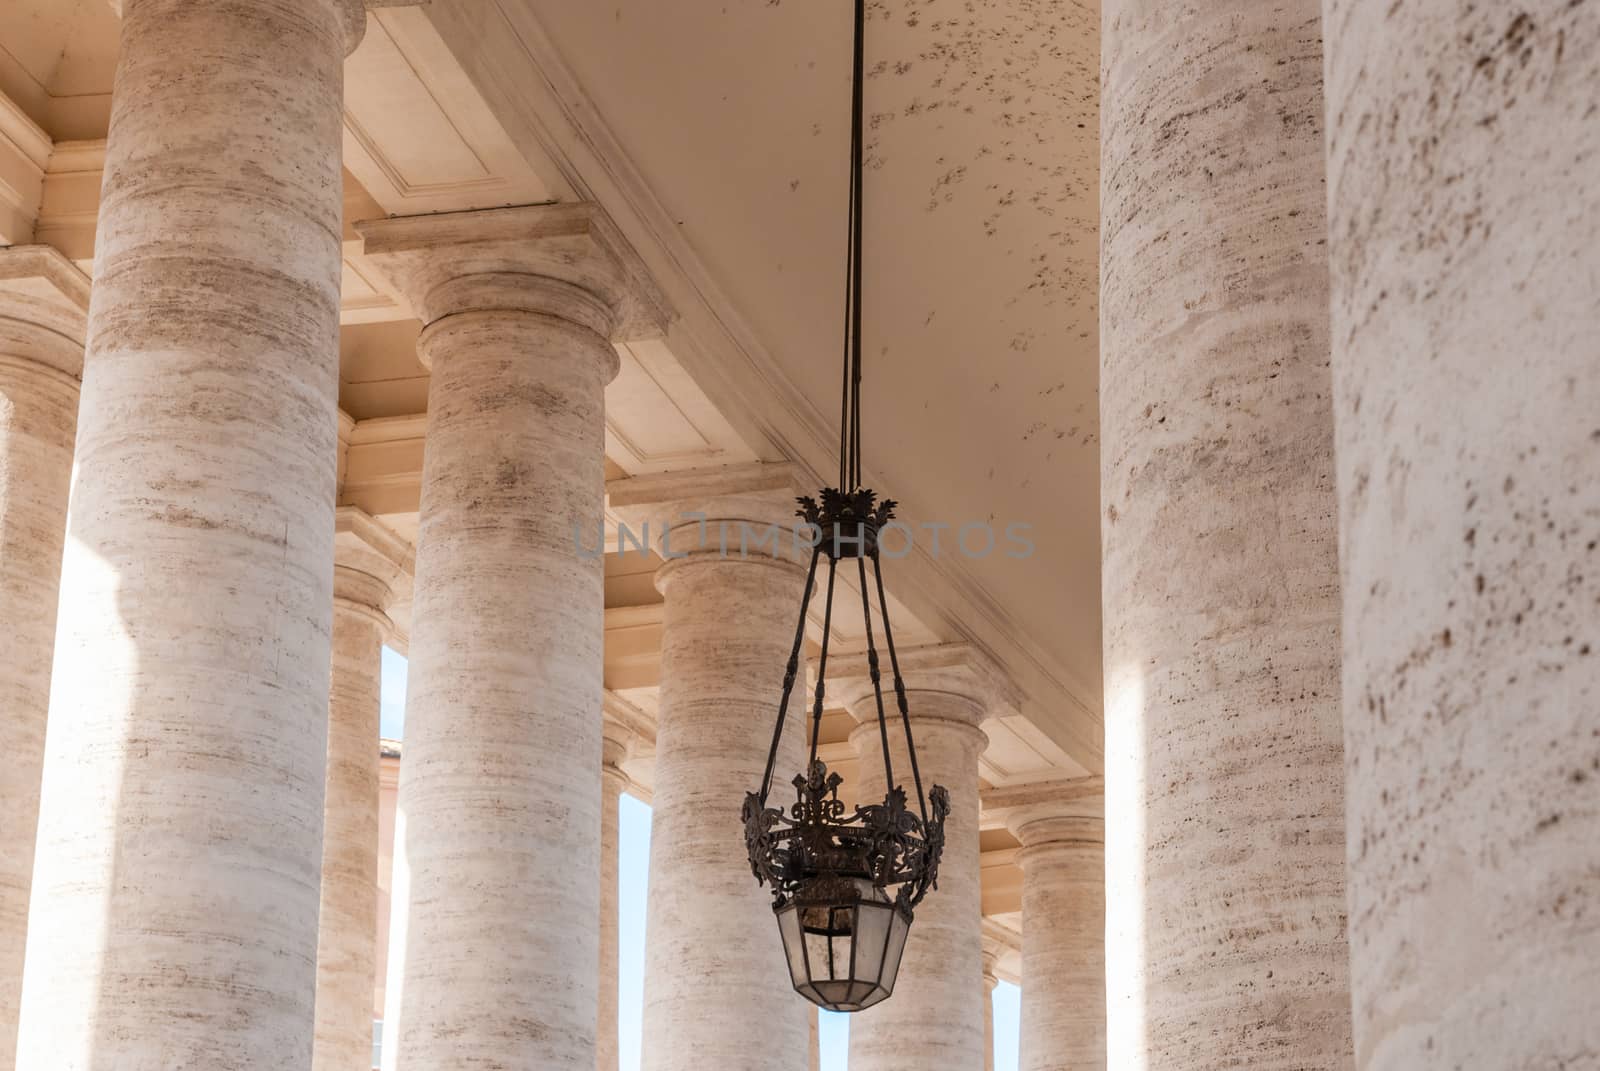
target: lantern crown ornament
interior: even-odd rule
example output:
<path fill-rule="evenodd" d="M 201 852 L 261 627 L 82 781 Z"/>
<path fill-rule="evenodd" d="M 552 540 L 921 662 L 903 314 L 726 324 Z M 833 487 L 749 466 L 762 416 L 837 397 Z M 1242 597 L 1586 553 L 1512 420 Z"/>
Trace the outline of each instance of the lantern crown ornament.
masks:
<path fill-rule="evenodd" d="M 879 537 L 894 516 L 895 503 L 861 486 L 860 441 L 863 100 L 865 0 L 856 0 L 845 336 L 838 485 L 799 499 L 797 512 L 815 535 L 793 643 L 783 679 L 772 742 L 760 787 L 746 796 L 742 814 L 752 870 L 759 883 L 769 887 L 795 990 L 820 1007 L 843 1012 L 861 1011 L 891 996 L 916 906 L 935 888 L 950 801 L 945 789 L 936 785 L 925 793 L 916 757 L 906 692 L 895 650 L 880 564 Z M 858 582 L 869 678 L 875 703 L 886 790 L 883 802 L 848 807 L 837 795 L 843 779 L 817 758 L 838 570 L 853 563 Z M 826 592 L 806 769 L 792 777 L 795 801 L 787 807 L 768 806 L 778 752 L 799 670 L 808 609 L 826 559 Z M 889 661 L 893 692 L 916 796 L 915 811 L 894 776 L 888 715 L 874 630 L 874 601 Z"/>

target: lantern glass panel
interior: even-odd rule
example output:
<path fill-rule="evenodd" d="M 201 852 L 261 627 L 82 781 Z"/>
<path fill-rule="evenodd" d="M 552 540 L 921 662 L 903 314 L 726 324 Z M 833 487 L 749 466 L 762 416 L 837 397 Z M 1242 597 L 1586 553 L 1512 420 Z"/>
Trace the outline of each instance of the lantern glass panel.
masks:
<path fill-rule="evenodd" d="M 875 986 L 880 982 L 889 938 L 890 917 L 896 913 L 893 907 L 887 904 L 865 903 L 859 907 L 855 944 L 856 958 L 853 974 L 856 979 Z"/>
<path fill-rule="evenodd" d="M 805 959 L 805 944 L 800 932 L 799 909 L 794 903 L 776 913 L 791 975 L 793 985 L 798 989 L 809 982 L 809 972 Z"/>

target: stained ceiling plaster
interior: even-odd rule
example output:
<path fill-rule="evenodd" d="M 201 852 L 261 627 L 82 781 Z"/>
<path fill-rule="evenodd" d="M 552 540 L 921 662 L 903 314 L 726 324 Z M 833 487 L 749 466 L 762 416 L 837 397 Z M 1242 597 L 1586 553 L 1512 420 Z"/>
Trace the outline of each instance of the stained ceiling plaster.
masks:
<path fill-rule="evenodd" d="M 1060 666 L 1079 697 L 1098 711 L 1100 667 L 1097 382 L 1098 10 L 1075 0 L 875 0 L 870 6 L 866 206 L 867 469 L 917 520 L 1030 524 L 1034 556 L 1015 560 L 1001 552 L 963 563 L 1020 631 Z M 742 0 L 664 4 L 656 0 L 497 0 L 505 10 L 538 20 L 616 140 L 729 300 L 816 413 L 832 421 L 838 405 L 848 108 L 850 6 L 847 0 Z"/>

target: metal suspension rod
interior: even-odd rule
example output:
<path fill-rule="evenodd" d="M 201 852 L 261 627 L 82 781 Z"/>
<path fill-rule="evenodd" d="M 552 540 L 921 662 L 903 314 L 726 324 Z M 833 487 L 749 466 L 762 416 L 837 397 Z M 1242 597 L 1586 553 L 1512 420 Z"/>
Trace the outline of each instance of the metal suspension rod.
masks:
<path fill-rule="evenodd" d="M 866 0 L 856 0 L 854 31 L 855 36 L 852 105 L 852 148 L 851 159 L 852 193 L 851 306 L 850 319 L 852 374 L 850 435 L 851 439 L 851 466 L 848 486 L 841 486 L 842 491 L 854 490 L 861 485 L 861 445 L 860 390 L 862 374 L 863 237 L 864 103 L 865 51 L 864 45 Z"/>
<path fill-rule="evenodd" d="M 925 828 L 929 820 L 925 795 L 915 750 L 904 684 L 892 638 L 892 634 L 878 554 L 875 549 L 872 555 L 873 567 L 887 647 L 890 653 L 892 673 L 898 708 L 900 712 L 921 815 Z"/>
<path fill-rule="evenodd" d="M 759 798 L 761 806 L 765 807 L 769 794 L 779 747 L 787 717 L 788 706 L 799 669 L 799 655 L 803 641 L 806 616 L 813 589 L 820 550 L 820 546 L 813 548 L 794 639 L 786 669 L 776 723 L 762 780 Z"/>
<path fill-rule="evenodd" d="M 815 691 L 812 726 L 812 736 L 807 771 L 807 775 L 817 759 L 818 740 L 825 696 L 825 673 L 831 627 L 831 614 L 833 606 L 834 586 L 837 562 L 830 553 L 828 580 L 822 639 L 819 654 L 817 683 Z"/>
<path fill-rule="evenodd" d="M 874 693 L 884 768 L 886 793 L 893 789 L 896 783 L 893 773 L 885 709 L 881 685 L 881 676 L 878 654 L 874 644 L 872 627 L 871 598 L 867 583 L 864 555 L 857 557 L 861 591 L 870 682 Z"/>

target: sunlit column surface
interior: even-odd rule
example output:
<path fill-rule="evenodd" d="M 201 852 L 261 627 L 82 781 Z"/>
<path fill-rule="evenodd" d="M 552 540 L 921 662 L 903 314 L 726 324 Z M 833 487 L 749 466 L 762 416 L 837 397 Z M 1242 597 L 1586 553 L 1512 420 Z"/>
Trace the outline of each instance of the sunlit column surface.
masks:
<path fill-rule="evenodd" d="M 383 220 L 359 225 L 368 259 L 400 288 L 426 325 L 417 345 L 431 376 L 398 808 L 403 822 L 406 907 L 398 1005 L 396 1061 L 402 1070 L 472 1066 L 559 1071 L 595 1071 L 598 996 L 602 725 L 603 561 L 582 551 L 578 537 L 601 524 L 604 490 L 604 389 L 619 367 L 613 341 L 659 323 L 660 311 L 640 288 L 641 271 L 594 205 L 571 204 Z"/>
<path fill-rule="evenodd" d="M 6 647 L 0 659 L 0 856 L 0 1071 L 13 1068 L 49 692 L 51 661 L 82 363 L 85 313 L 89 302 L 89 279 L 56 251 L 46 246 L 21 246 L 0 250 L 0 630 Z"/>
<path fill-rule="evenodd" d="M 851 1071 L 919 1071 L 926 1068 L 982 1068 L 985 1032 L 979 832 L 978 759 L 988 741 L 979 726 L 1002 700 L 1004 689 L 988 661 L 968 647 L 950 645 L 901 651 L 918 760 L 925 791 L 942 784 L 950 793 L 951 811 L 945 826 L 946 841 L 936 889 L 917 908 L 892 997 L 852 1017 L 849 1042 Z M 830 659 L 829 684 L 859 724 L 850 737 L 859 758 L 861 802 L 882 802 L 886 790 L 876 703 L 863 678 L 864 658 Z M 884 688 L 894 777 L 916 809 L 916 791 L 885 659 Z"/>
<path fill-rule="evenodd" d="M 365 23 L 355 0 L 125 0 L 106 153 L 53 678 L 17 1063 L 31 1070 L 306 1067 L 311 1059 L 330 638 L 339 310 L 343 61 Z"/>
<path fill-rule="evenodd" d="M 367 1071 L 371 1067 L 373 994 L 378 929 L 379 801 L 380 763 L 379 734 L 382 645 L 394 627 L 386 615 L 392 601 L 409 596 L 409 550 L 403 542 L 363 512 L 347 507 L 338 510 L 336 525 L 332 657 L 318 955 L 313 1071 Z"/>
<path fill-rule="evenodd" d="M 628 758 L 631 734 L 627 729 L 608 719 L 603 727 L 601 778 L 601 818 L 599 968 L 597 1046 L 596 1071 L 618 1071 L 619 916 L 619 799 L 630 783 L 621 765 Z"/>
<path fill-rule="evenodd" d="M 1002 950 L 985 937 L 982 961 L 983 967 L 981 996 L 984 1018 L 984 1054 L 983 1063 L 984 1071 L 994 1071 L 995 1028 L 994 1019 L 994 991 L 998 984 L 998 978 L 995 972 L 997 963 Z"/>
<path fill-rule="evenodd" d="M 1345 934 L 1343 771 L 1339 703 L 1339 587 L 1328 342 L 1321 27 L 1317 0 L 1176 5 L 1160 0 L 1109 0 L 1103 7 L 1101 361 L 1103 606 L 1107 687 L 1108 834 L 1128 842 L 1107 844 L 1109 898 L 1116 906 L 1110 955 L 1142 957 L 1112 970 L 1110 1065 L 1121 1071 L 1178 1071 L 1237 1064 L 1263 1071 L 1347 1068 L 1351 1056 Z"/>
<path fill-rule="evenodd" d="M 772 552 L 786 550 L 792 535 L 758 547 L 740 539 L 745 521 L 753 538 L 769 525 L 791 526 L 797 489 L 788 466 L 750 465 L 707 476 L 626 479 L 611 484 L 611 504 L 637 532 L 648 522 L 656 550 L 672 557 L 656 573 L 665 600 L 659 712 L 655 755 L 643 1026 L 644 1071 L 806 1071 L 809 1051 L 808 1007 L 791 985 L 768 889 L 756 886 L 738 823 L 744 797 L 761 779 L 778 710 L 781 685 L 801 606 L 805 572 L 799 560 Z M 792 719 L 779 753 L 774 800 L 784 800 L 804 755 L 799 718 Z"/>
<path fill-rule="evenodd" d="M 1600 1066 L 1600 483 L 1600 203 L 1595 196 L 1600 137 L 1600 6 L 1586 2 L 1370 4 L 1328 0 L 1327 17 L 1332 330 L 1344 560 L 1344 715 L 1348 789 L 1352 980 L 1357 1063 L 1365 1071 L 1460 1067 L 1520 1069 Z"/>
<path fill-rule="evenodd" d="M 1009 816 L 1008 824 L 1022 845 L 1018 860 L 1023 871 L 1020 1071 L 1102 1071 L 1106 1068 L 1104 804 L 1100 797 L 1088 798 L 1021 809 Z"/>

